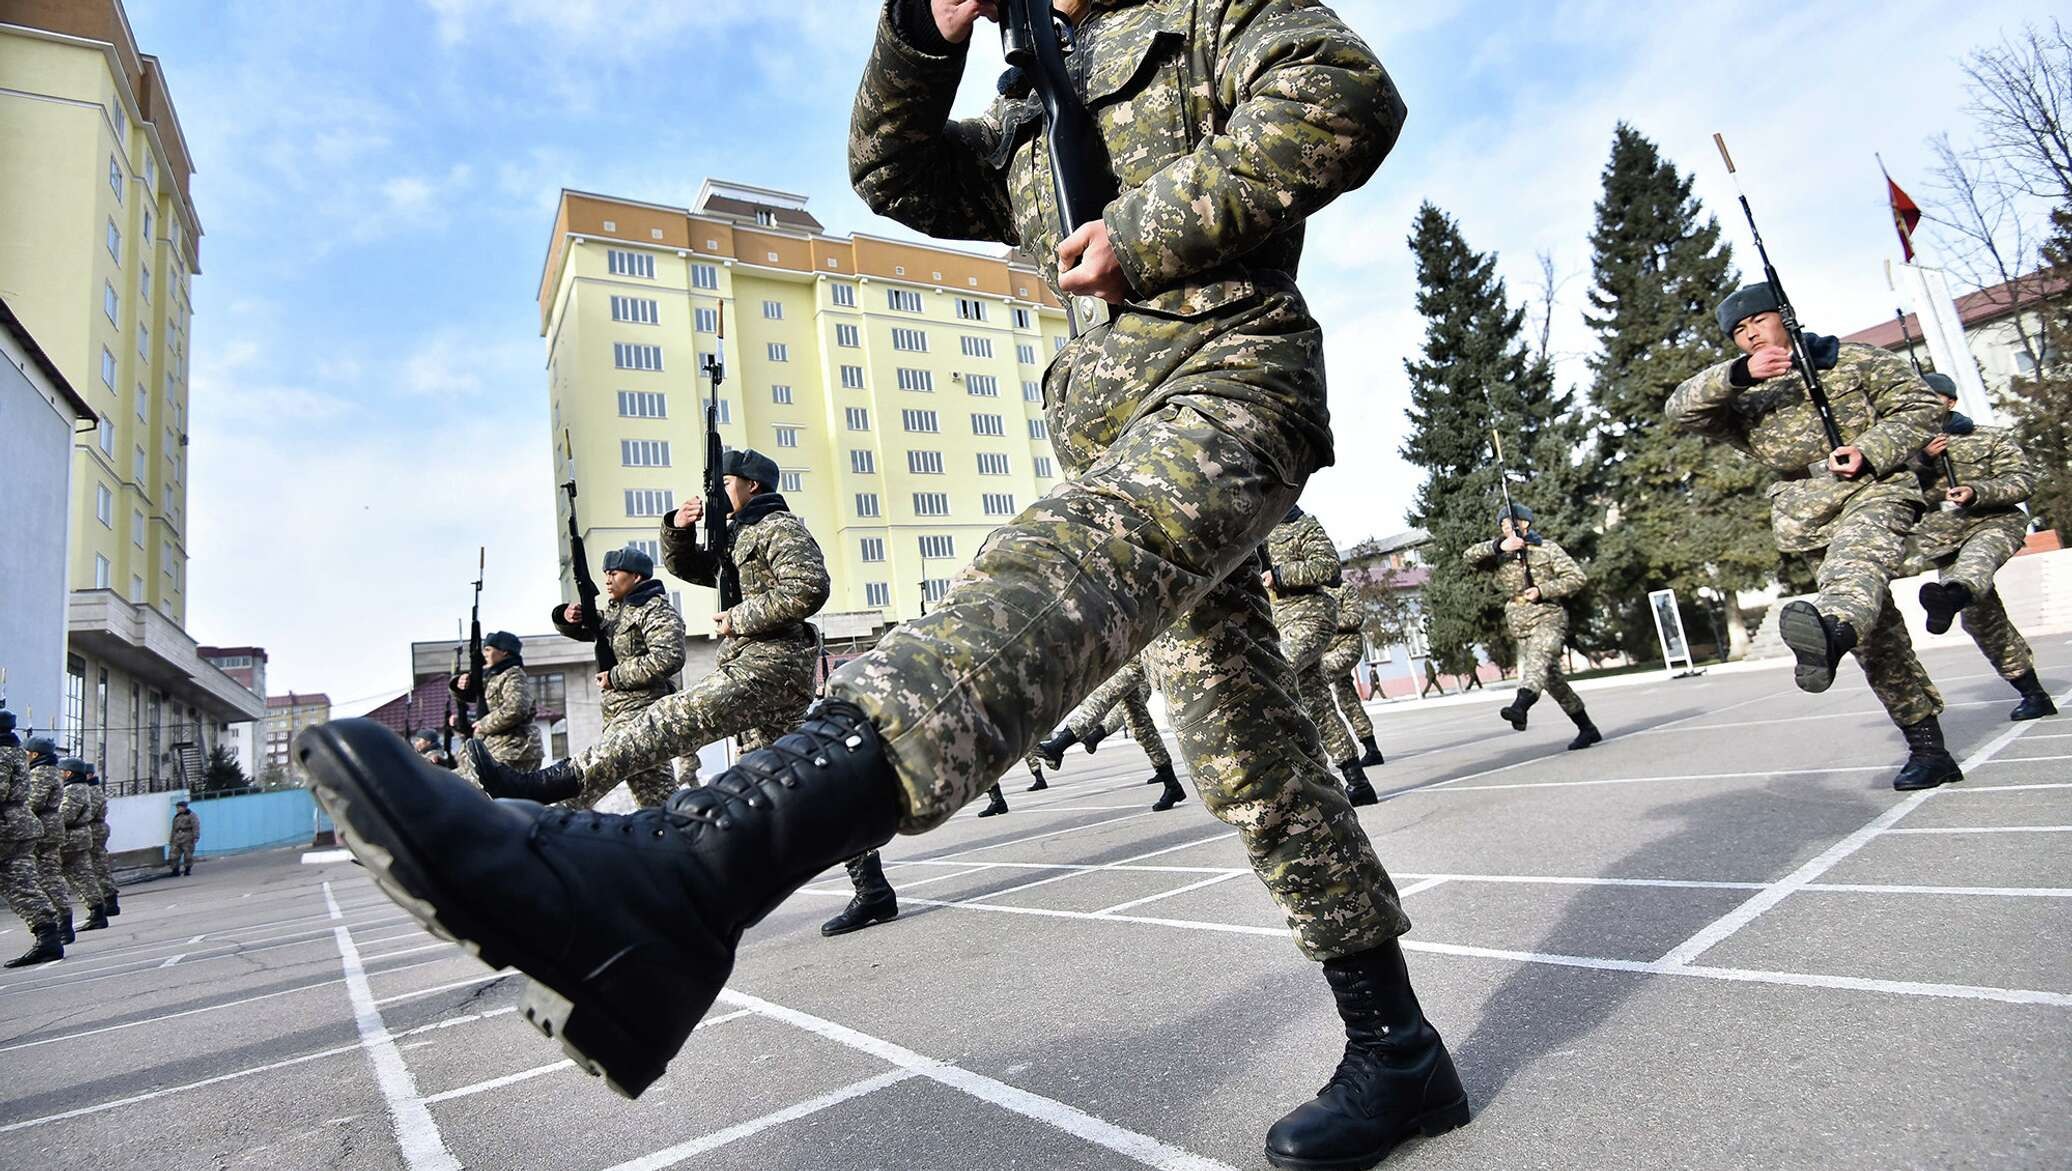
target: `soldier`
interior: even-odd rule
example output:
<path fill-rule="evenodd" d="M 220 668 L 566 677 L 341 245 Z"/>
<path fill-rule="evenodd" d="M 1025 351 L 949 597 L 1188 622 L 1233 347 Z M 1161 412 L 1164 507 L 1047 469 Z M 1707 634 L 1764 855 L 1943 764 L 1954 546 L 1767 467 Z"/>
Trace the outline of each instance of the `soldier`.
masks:
<path fill-rule="evenodd" d="M 1127 726 L 1154 766 L 1154 774 L 1145 782 L 1163 785 L 1160 796 L 1155 801 L 1151 811 L 1166 811 L 1185 799 L 1185 790 L 1180 786 L 1169 755 L 1149 711 L 1150 683 L 1141 658 L 1131 661 L 1102 684 L 1077 707 L 1060 730 L 1037 746 L 1034 756 L 1054 770 L 1062 769 L 1062 753 L 1074 743 L 1083 743 L 1090 754 L 1111 731 L 1106 720 L 1118 719 Z"/>
<path fill-rule="evenodd" d="M 544 748 L 535 720 L 535 697 L 523 665 L 521 638 L 501 629 L 483 639 L 486 664 L 482 711 L 475 717 L 471 728 L 462 729 L 470 738 L 455 762 L 462 773 L 479 779 L 481 775 L 474 767 L 473 745 L 479 744 L 490 759 L 513 769 L 538 769 L 544 758 Z M 473 680 L 465 671 L 452 679 L 448 685 L 457 695 L 468 691 Z M 449 716 L 449 725 L 459 728 L 459 715 Z"/>
<path fill-rule="evenodd" d="M 410 739 L 413 749 L 436 766 L 452 770 L 455 766 L 455 762 L 452 754 L 444 749 L 438 733 L 430 729 L 421 729 L 412 733 Z"/>
<path fill-rule="evenodd" d="M 1924 379 L 1942 396 L 1952 412 L 1916 462 L 1917 473 L 1930 500 L 1943 502 L 1941 507 L 1928 511 L 1909 537 L 1905 574 L 1920 573 L 1932 566 L 1940 570 L 1938 581 L 1922 584 L 1919 595 L 1931 634 L 1945 633 L 1956 614 L 1994 668 L 2022 697 L 2009 716 L 2015 722 L 2057 714 L 2056 704 L 2037 676 L 2031 649 L 2009 618 L 1993 584 L 1996 571 L 2023 548 L 2028 519 L 2019 507 L 2032 493 L 2038 471 L 2007 430 L 1981 427 L 1955 410 L 1959 391 L 1950 376 L 1931 372 Z M 1945 473 L 1944 456 L 1958 478 L 1952 484 Z"/>
<path fill-rule="evenodd" d="M 653 559 L 640 548 L 629 546 L 604 555 L 605 589 L 610 598 L 597 632 L 585 630 L 581 602 L 556 608 L 552 622 L 565 637 L 591 642 L 600 631 L 618 658 L 612 669 L 596 673 L 606 731 L 627 722 L 665 696 L 673 694 L 686 657 L 685 622 L 670 601 L 664 582 L 655 579 Z M 678 785 L 669 761 L 624 778 L 639 807 L 658 807 Z M 601 775 L 570 800 L 575 808 L 591 809 L 620 778 Z"/>
<path fill-rule="evenodd" d="M 1377 743 L 1373 726 L 1360 698 L 1354 674 L 1364 656 L 1365 648 L 1360 602 L 1348 582 L 1331 589 L 1338 608 L 1338 622 L 1322 660 L 1322 668 L 1329 683 L 1338 713 L 1349 726 L 1364 751 L 1357 762 L 1362 768 L 1384 765 L 1385 759 Z"/>
<path fill-rule="evenodd" d="M 988 791 L 988 806 L 976 815 L 982 818 L 1004 814 L 1010 811 L 999 785 L 996 781 Z"/>
<path fill-rule="evenodd" d="M 78 928 L 82 931 L 105 928 L 109 925 L 105 905 L 106 892 L 96 871 L 93 849 L 96 786 L 89 783 L 86 762 L 76 757 L 65 757 L 56 762 L 63 784 L 61 810 L 64 828 L 61 856 L 66 884 L 91 903 L 89 919 Z"/>
<path fill-rule="evenodd" d="M 1280 634 L 1282 653 L 1292 668 L 1299 698 L 1321 736 L 1323 750 L 1338 769 L 1353 807 L 1375 804 L 1379 799 L 1365 776 L 1359 751 L 1336 712 L 1335 699 L 1322 665 L 1322 657 L 1338 626 L 1337 600 L 1330 588 L 1341 583 L 1342 569 L 1335 546 L 1316 517 L 1291 505 L 1281 523 L 1272 530 L 1265 546 L 1266 562 L 1261 581 L 1272 599 L 1272 618 Z"/>
<path fill-rule="evenodd" d="M 1742 288 L 1719 305 L 1716 318 L 1742 355 L 1695 374 L 1672 393 L 1665 410 L 1672 424 L 1733 446 L 1774 469 L 1779 479 L 1770 489 L 1773 536 L 1780 552 L 1805 556 L 1820 588 L 1816 601 L 1791 601 L 1780 610 L 1779 632 L 1796 657 L 1795 682 L 1807 693 L 1828 690 L 1842 656 L 1854 652 L 1880 702 L 1906 738 L 1910 755 L 1892 782 L 1896 790 L 1917 790 L 1963 779 L 1957 762 L 1947 751 L 1938 719 L 1944 702 L 1914 654 L 1904 623 L 1889 596 L 1889 582 L 1901 565 L 1906 535 L 1921 515 L 1925 500 L 1907 460 L 1932 438 L 1945 410 L 1940 397 L 1897 356 L 1875 347 L 1807 333 L 1806 341 L 1829 397 L 1844 444 L 1832 449 L 1798 373 L 1774 292 L 1766 282 Z"/>
<path fill-rule="evenodd" d="M 1543 693 L 1551 695 L 1579 730 L 1568 746 L 1569 750 L 1583 750 L 1603 740 L 1582 702 L 1562 676 L 1560 664 L 1567 628 L 1567 614 L 1559 601 L 1580 591 L 1588 579 L 1559 545 L 1547 540 L 1532 526 L 1533 514 L 1525 505 L 1511 504 L 1498 510 L 1499 538 L 1470 546 L 1462 558 L 1470 569 L 1492 572 L 1494 583 L 1506 599 L 1504 611 L 1507 630 L 1516 641 L 1520 680 L 1513 701 L 1499 712 L 1518 731 L 1526 730 L 1529 710 Z M 1528 565 L 1533 585 L 1525 584 Z"/>
<path fill-rule="evenodd" d="M 61 919 L 58 910 L 45 893 L 36 862 L 36 846 L 42 834 L 41 820 L 28 808 L 31 780 L 30 757 L 17 735 L 15 714 L 0 708 L 0 888 L 9 908 L 29 930 L 33 941 L 28 951 L 5 964 L 9 968 L 29 966 L 63 958 L 63 945 L 69 942 L 69 915 Z"/>
<path fill-rule="evenodd" d="M 320 792 L 360 856 L 414 913 L 532 975 L 528 1011 L 588 1067 L 632 1095 L 656 1079 L 726 982 L 740 934 L 831 863 L 943 823 L 1009 767 L 1080 698 L 1166 632 L 1159 671 L 1182 749 L 1206 806 L 1235 829 L 1306 954 L 1320 962 L 1347 1029 L 1347 1046 L 1328 1087 L 1268 1131 L 1267 1157 L 1283 1167 L 1371 1166 L 1404 1139 L 1465 1124 L 1470 1108 L 1441 1038 L 1420 1010 L 1397 938 L 1409 928 L 1395 891 L 1293 697 L 1253 552 L 1331 454 L 1320 332 L 1294 281 L 1305 217 L 1368 179 L 1395 142 L 1404 106 L 1377 59 L 1328 7 L 1299 0 L 1175 0 L 1072 5 L 1075 61 L 1121 195 L 1068 236 L 1059 230 L 1037 97 L 1013 79 L 984 115 L 947 123 L 982 0 L 896 0 L 885 7 L 852 119 L 850 174 L 870 207 L 927 234 L 1019 244 L 1087 325 L 1046 370 L 1051 435 L 1071 475 L 993 534 L 942 602 L 843 667 L 802 727 L 657 811 L 577 817 L 484 798 L 421 762 L 376 723 L 341 721 L 300 737 Z M 617 733 L 579 764 L 627 771 L 645 762 Z"/>
<path fill-rule="evenodd" d="M 169 860 L 173 876 L 190 875 L 193 858 L 199 835 L 199 822 L 197 816 L 191 811 L 187 800 L 177 802 L 169 833 Z"/>
<path fill-rule="evenodd" d="M 1035 780 L 1028 786 L 1026 791 L 1032 792 L 1046 790 L 1048 786 L 1044 775 L 1045 761 L 1038 749 L 1032 749 L 1024 758 L 1024 763 Z"/>
<path fill-rule="evenodd" d="M 67 834 L 62 808 L 64 782 L 54 741 L 47 737 L 35 737 L 23 743 L 31 764 L 27 809 L 40 820 L 42 832 L 36 842 L 36 862 L 42 889 L 58 913 L 62 940 L 69 944 L 74 936 L 71 892 L 65 879 L 62 849 Z M 82 889 L 78 896 L 91 904 L 92 896 Z"/>
<path fill-rule="evenodd" d="M 89 830 L 91 845 L 91 862 L 93 873 L 100 885 L 102 910 L 109 918 L 120 914 L 116 886 L 107 844 L 111 836 L 111 828 L 107 819 L 108 799 L 94 762 L 85 761 L 85 778 L 90 791 L 91 815 Z"/>

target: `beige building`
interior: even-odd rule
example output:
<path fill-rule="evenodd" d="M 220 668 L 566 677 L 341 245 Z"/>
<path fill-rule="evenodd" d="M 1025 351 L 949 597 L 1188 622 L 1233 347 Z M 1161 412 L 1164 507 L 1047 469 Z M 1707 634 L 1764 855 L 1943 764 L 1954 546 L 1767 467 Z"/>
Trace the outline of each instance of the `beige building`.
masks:
<path fill-rule="evenodd" d="M 2045 366 L 2059 359 L 2055 352 L 2044 352 L 2042 312 L 2049 301 L 2072 295 L 2065 281 L 2042 271 L 1955 298 L 1955 306 L 1965 332 L 1965 342 L 1977 364 L 1988 394 L 2005 394 L 2016 377 L 2031 378 L 2037 373 L 2039 356 Z M 1923 366 L 1932 365 L 1918 318 L 1908 313 L 1903 326 L 1897 317 L 1848 335 L 1842 340 L 1875 345 L 1905 355 L 1909 340 Z"/>
<path fill-rule="evenodd" d="M 991 530 L 1056 483 L 1060 473 L 1047 433 L 1040 393 L 1041 372 L 1065 339 L 1065 317 L 1034 268 L 1000 256 L 826 232 L 800 195 L 709 180 L 690 209 L 564 190 L 551 234 L 537 298 L 547 363 L 565 591 L 567 586 L 565 429 L 581 491 L 577 520 L 591 558 L 634 541 L 656 554 L 657 517 L 702 490 L 705 357 L 723 349 L 726 370 L 717 408 L 726 446 L 755 448 L 778 461 L 784 495 L 824 547 L 835 589 L 827 608 L 909 619 L 941 593 Z M 669 579 L 694 639 L 710 634 L 711 592 Z"/>
<path fill-rule="evenodd" d="M 306 782 L 306 773 L 293 758 L 293 740 L 300 732 L 330 719 L 331 703 L 326 693 L 291 693 L 266 697 L 266 714 L 260 730 L 261 762 L 253 781 L 271 789 L 285 783 L 300 785 Z"/>

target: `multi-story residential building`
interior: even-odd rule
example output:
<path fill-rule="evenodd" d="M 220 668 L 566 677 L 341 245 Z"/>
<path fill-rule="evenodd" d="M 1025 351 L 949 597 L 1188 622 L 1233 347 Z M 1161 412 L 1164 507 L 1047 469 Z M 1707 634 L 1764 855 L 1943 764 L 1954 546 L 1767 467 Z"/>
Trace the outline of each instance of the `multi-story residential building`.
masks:
<path fill-rule="evenodd" d="M 284 781 L 299 785 L 306 783 L 306 773 L 293 758 L 292 747 L 295 736 L 305 729 L 330 720 L 331 702 L 326 693 L 291 693 L 266 697 L 266 713 L 261 732 L 263 749 L 262 763 L 253 780 L 271 787 Z"/>
<path fill-rule="evenodd" d="M 140 51 L 118 0 L 20 0 L 0 14 L 0 136 L 7 162 L 0 169 L 0 295 L 90 409 L 94 426 L 76 436 L 71 456 L 69 552 L 60 567 L 70 589 L 61 735 L 69 747 L 97 761 L 112 787 L 164 787 L 180 783 L 228 723 L 257 719 L 264 703 L 202 658 L 187 635 L 186 512 L 189 340 L 201 228 L 190 193 L 191 163 L 159 60 Z"/>
<path fill-rule="evenodd" d="M 1040 388 L 1044 368 L 1066 339 L 1065 315 L 1033 266 L 1002 256 L 825 231 L 800 195 L 708 180 L 690 209 L 564 190 L 552 229 L 538 295 L 547 362 L 557 487 L 570 473 L 567 433 L 581 490 L 577 520 L 592 557 L 634 541 L 656 553 L 656 518 L 702 488 L 706 357 L 724 349 L 725 377 L 716 402 L 720 432 L 728 447 L 753 447 L 778 461 L 784 494 L 825 550 L 835 590 L 827 609 L 908 619 L 936 599 L 990 531 L 1057 482 L 1060 472 L 1047 433 Z M 693 636 L 710 635 L 711 593 L 672 579 Z M 566 498 L 558 494 L 567 582 Z"/>
<path fill-rule="evenodd" d="M 203 646 L 198 648 L 198 654 L 252 694 L 263 697 L 267 694 L 266 681 L 267 653 L 260 647 L 221 647 Z M 255 720 L 232 722 L 224 730 L 221 742 L 248 777 L 255 779 L 264 763 L 259 754 L 261 723 Z"/>

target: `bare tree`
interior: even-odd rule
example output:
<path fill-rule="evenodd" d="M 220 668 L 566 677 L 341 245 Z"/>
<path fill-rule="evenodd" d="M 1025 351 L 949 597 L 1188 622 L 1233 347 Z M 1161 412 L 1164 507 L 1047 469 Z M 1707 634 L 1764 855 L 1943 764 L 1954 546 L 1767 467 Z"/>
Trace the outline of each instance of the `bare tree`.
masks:
<path fill-rule="evenodd" d="M 1968 110 L 1981 132 L 1977 155 L 1998 169 L 1998 180 L 2029 196 L 2056 205 L 2072 203 L 2072 82 L 2072 38 L 2056 19 L 2047 32 L 2027 25 L 2020 36 L 1972 53 L 1965 63 L 1971 100 Z"/>
<path fill-rule="evenodd" d="M 2020 300 L 2020 279 L 2041 265 L 2041 223 L 2049 210 L 2012 180 L 2006 167 L 1977 152 L 1958 152 L 1946 133 L 1931 140 L 1936 162 L 1933 173 L 1940 195 L 1923 214 L 1926 219 L 1948 230 L 1955 244 L 1949 251 L 1949 260 L 1965 283 L 1991 296 L 2000 310 L 2012 309 Z M 2034 363 L 2041 363 L 2041 346 L 2018 313 L 2011 317 L 2020 345 Z"/>

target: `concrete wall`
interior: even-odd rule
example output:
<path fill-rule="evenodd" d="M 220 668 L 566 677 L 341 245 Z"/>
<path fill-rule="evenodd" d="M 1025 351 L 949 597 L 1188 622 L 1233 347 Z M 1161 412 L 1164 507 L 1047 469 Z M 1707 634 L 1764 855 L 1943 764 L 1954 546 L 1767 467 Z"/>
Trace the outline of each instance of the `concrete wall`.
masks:
<path fill-rule="evenodd" d="M 111 798 L 108 803 L 108 817 L 111 833 L 108 848 L 111 854 L 119 855 L 139 851 L 158 851 L 161 859 L 169 838 L 169 830 L 175 802 L 188 796 L 183 790 Z"/>
<path fill-rule="evenodd" d="M 0 542 L 0 582 L 4 582 L 5 605 L 0 605 L 0 665 L 8 674 L 3 694 L 25 728 L 32 724 L 41 731 L 55 727 L 62 712 L 66 642 L 66 575 L 72 453 L 71 421 L 44 397 L 16 363 L 22 360 L 11 335 L 0 332 L 7 361 L 0 361 L 0 501 L 5 501 L 6 535 Z"/>
<path fill-rule="evenodd" d="M 309 845 L 318 833 L 318 812 L 312 795 L 308 790 L 294 789 L 193 802 L 190 806 L 200 822 L 199 854 L 211 856 L 289 845 Z M 167 827 L 160 828 L 163 842 L 171 818 L 168 812 Z"/>

